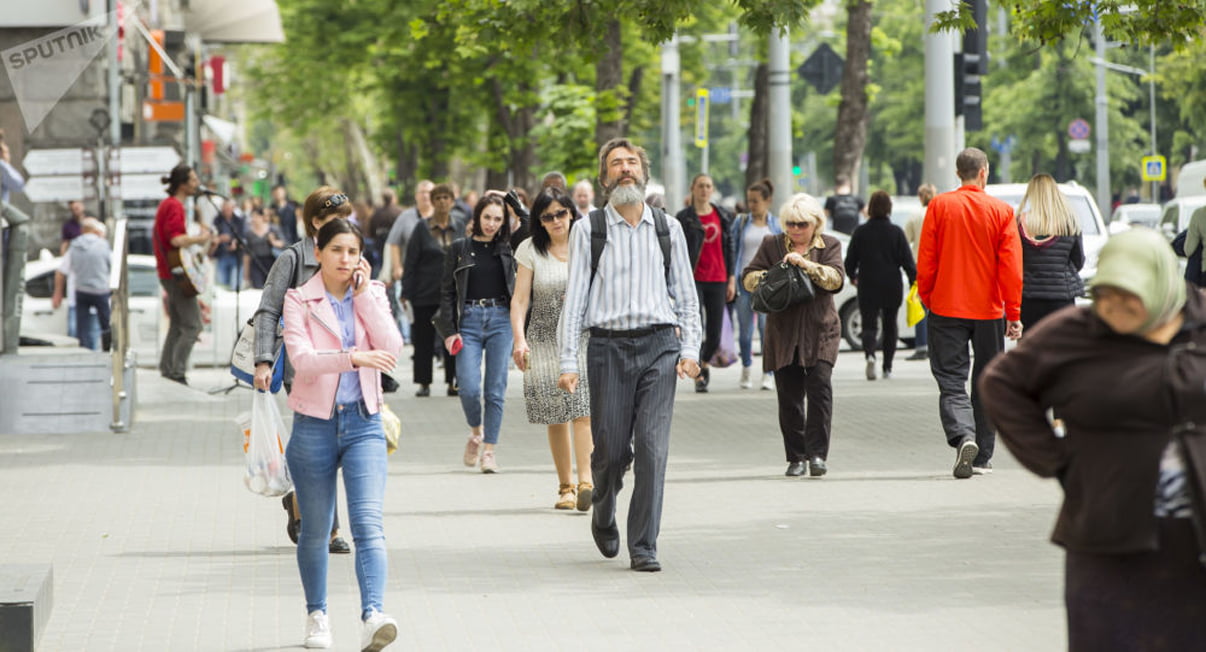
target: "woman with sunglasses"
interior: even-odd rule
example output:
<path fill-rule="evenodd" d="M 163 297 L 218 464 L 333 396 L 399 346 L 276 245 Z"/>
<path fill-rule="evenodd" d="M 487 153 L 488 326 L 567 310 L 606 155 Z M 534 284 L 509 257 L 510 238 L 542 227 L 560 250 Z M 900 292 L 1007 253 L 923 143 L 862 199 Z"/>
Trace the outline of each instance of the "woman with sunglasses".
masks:
<path fill-rule="evenodd" d="M 254 316 L 256 370 L 254 383 L 257 390 L 269 391 L 271 379 L 280 341 L 278 330 L 287 290 L 301 286 L 315 276 L 319 268 L 315 243 L 319 230 L 329 222 L 336 219 L 345 219 L 351 214 L 351 206 L 346 195 L 333 187 L 321 186 L 313 191 L 304 202 L 302 209 L 305 237 L 287 248 L 276 258 L 268 272 L 257 311 Z M 281 500 L 288 517 L 286 534 L 296 544 L 300 530 L 301 512 L 295 493 L 290 491 Z M 337 510 L 330 533 L 329 552 L 337 554 L 348 554 L 352 551 L 345 539 L 339 535 L 339 519 Z M 284 386 L 287 392 L 291 391 L 295 371 L 286 357 L 284 364 Z"/>
<path fill-rule="evenodd" d="M 554 509 L 589 511 L 593 492 L 590 458 L 593 448 L 590 420 L 589 387 L 585 376 L 581 377 L 577 391 L 571 394 L 559 389 L 560 361 L 558 343 L 558 325 L 563 306 L 568 277 L 569 234 L 573 223 L 579 216 L 569 195 L 559 188 L 549 187 L 538 195 L 532 208 L 531 237 L 521 243 L 515 253 L 517 264 L 515 291 L 511 304 L 511 326 L 514 333 L 513 356 L 516 365 L 524 374 L 524 393 L 529 423 L 547 425 L 548 439 L 559 482 L 558 497 Z M 579 347 L 580 369 L 586 369 L 587 332 L 583 331 L 582 342 Z M 570 481 L 576 456 L 578 481 L 576 485 Z"/>
<path fill-rule="evenodd" d="M 315 253 L 320 271 L 302 286 L 287 292 L 284 309 L 286 350 L 297 375 L 288 403 L 295 415 L 286 457 L 303 515 L 297 550 L 297 559 L 308 613 L 305 647 L 327 648 L 332 642 L 327 612 L 327 535 L 335 512 L 337 471 L 342 466 L 349 518 L 356 546 L 355 565 L 360 592 L 361 650 L 380 650 L 394 640 L 398 623 L 381 611 L 387 572 L 387 561 L 383 525 L 383 504 L 387 472 L 386 441 L 379 414 L 384 404 L 380 372 L 393 370 L 403 340 L 392 318 L 384 285 L 370 279 L 371 266 L 362 255 L 364 241 L 359 229 L 345 220 L 331 220 L 318 233 Z"/>
<path fill-rule="evenodd" d="M 832 297 L 844 284 L 841 243 L 832 236 L 823 234 L 826 218 L 820 203 L 810 195 L 799 193 L 783 204 L 779 213 L 786 235 L 766 235 L 751 263 L 742 272 L 743 286 L 753 293 L 766 271 L 782 262 L 801 267 L 815 286 L 817 296 L 811 301 L 794 305 L 781 312 L 768 314 L 763 347 L 763 371 L 774 372 L 779 411 L 779 419 L 788 465 L 785 476 L 803 476 L 806 470 L 814 477 L 825 476 L 831 431 L 832 401 L 831 377 L 841 339 L 840 322 Z"/>
<path fill-rule="evenodd" d="M 502 194 L 491 191 L 477 202 L 469 229 L 471 236 L 454 241 L 445 259 L 440 308 L 433 322 L 448 351 L 454 354 L 462 408 L 471 431 L 464 450 L 463 463 L 470 468 L 479 464 L 482 473 L 498 472 L 495 451 L 502 420 L 512 337 L 510 305 L 515 283 L 514 261 L 509 241 L 510 221 Z M 483 358 L 485 363 L 484 384 L 482 370 Z"/>

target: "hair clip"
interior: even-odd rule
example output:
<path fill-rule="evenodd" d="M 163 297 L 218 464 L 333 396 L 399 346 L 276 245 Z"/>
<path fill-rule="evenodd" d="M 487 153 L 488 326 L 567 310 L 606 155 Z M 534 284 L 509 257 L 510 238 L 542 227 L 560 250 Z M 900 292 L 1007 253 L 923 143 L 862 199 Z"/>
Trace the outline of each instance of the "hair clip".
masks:
<path fill-rule="evenodd" d="M 341 193 L 330 196 L 324 203 L 323 208 L 328 208 L 337 207 L 347 202 L 349 198 L 344 194 Z"/>

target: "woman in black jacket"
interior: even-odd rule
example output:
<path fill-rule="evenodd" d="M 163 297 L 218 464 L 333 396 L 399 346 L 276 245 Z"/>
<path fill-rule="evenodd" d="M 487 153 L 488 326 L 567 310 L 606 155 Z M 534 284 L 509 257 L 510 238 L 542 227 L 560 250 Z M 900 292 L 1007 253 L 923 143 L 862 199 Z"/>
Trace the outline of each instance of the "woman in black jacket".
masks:
<path fill-rule="evenodd" d="M 861 338 L 866 360 L 866 380 L 876 380 L 876 349 L 879 321 L 883 321 L 883 375 L 886 380 L 891 376 L 898 335 L 898 312 L 903 299 L 902 269 L 907 276 L 910 286 L 916 279 L 916 267 L 907 239 L 902 229 L 889 221 L 893 203 L 887 192 L 880 190 L 872 193 L 867 206 L 869 220 L 857 227 L 852 235 L 845 261 L 846 276 L 858 287 L 858 300 L 862 329 Z"/>
<path fill-rule="evenodd" d="M 437 346 L 435 329 L 432 320 L 440 308 L 440 289 L 446 253 L 455 240 L 463 236 L 463 224 L 452 218 L 453 192 L 448 184 L 439 184 L 431 190 L 433 214 L 416 225 L 407 245 L 401 295 L 412 307 L 414 318 L 412 325 L 413 359 L 413 382 L 419 385 L 416 396 L 429 397 L 432 378 L 433 357 Z M 449 397 L 458 395 L 455 386 L 456 376 L 454 358 L 446 351 L 442 351 L 444 358 L 444 372 Z"/>
<path fill-rule="evenodd" d="M 465 448 L 463 463 L 471 467 L 480 463 L 482 473 L 494 473 L 498 471 L 495 455 L 502 419 L 513 340 L 510 318 L 510 306 L 515 284 L 515 266 L 509 240 L 511 221 L 500 193 L 490 192 L 480 199 L 473 211 L 469 237 L 458 240 L 452 245 L 445 260 L 442 282 L 440 311 L 435 318 L 435 325 L 448 350 L 455 352 L 462 408 L 471 431 Z"/>
<path fill-rule="evenodd" d="M 1076 297 L 1084 294 L 1084 285 L 1079 273 L 1085 262 L 1082 232 L 1079 221 L 1051 176 L 1041 173 L 1031 178 L 1019 208 L 1019 224 L 1023 253 L 1023 282 L 1021 316 L 1024 334 L 1042 318 L 1062 308 L 1073 304 Z"/>

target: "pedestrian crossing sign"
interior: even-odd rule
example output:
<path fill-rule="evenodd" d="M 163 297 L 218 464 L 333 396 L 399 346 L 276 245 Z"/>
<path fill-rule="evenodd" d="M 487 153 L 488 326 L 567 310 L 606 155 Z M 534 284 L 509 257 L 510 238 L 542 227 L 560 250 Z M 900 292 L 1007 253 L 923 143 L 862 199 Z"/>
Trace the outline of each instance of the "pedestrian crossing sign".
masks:
<path fill-rule="evenodd" d="M 1142 157 L 1142 180 L 1146 182 L 1151 181 L 1162 182 L 1166 180 L 1167 168 L 1165 157 L 1160 155 Z"/>

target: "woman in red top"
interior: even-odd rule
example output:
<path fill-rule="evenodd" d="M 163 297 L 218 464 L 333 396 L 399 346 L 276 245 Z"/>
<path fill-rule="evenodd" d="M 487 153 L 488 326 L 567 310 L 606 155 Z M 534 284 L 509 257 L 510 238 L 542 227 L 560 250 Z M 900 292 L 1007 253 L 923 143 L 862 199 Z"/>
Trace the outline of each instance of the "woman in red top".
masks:
<path fill-rule="evenodd" d="M 709 361 L 719 348 L 726 305 L 736 298 L 736 282 L 734 258 L 735 247 L 731 245 L 732 215 L 710 201 L 715 188 L 711 177 L 705 174 L 698 174 L 692 181 L 691 189 L 692 203 L 675 216 L 683 226 L 694 270 L 694 277 L 705 324 L 705 335 L 700 357 L 701 371 L 696 383 L 696 392 L 706 392 L 710 378 Z"/>
<path fill-rule="evenodd" d="M 169 263 L 169 254 L 187 246 L 209 244 L 211 233 L 203 226 L 199 235 L 188 235 L 184 200 L 196 194 L 200 184 L 196 174 L 188 165 L 178 165 L 160 181 L 168 186 L 168 197 L 159 205 L 154 222 L 152 241 L 159 279 L 167 298 L 169 326 L 161 354 L 159 369 L 163 377 L 187 385 L 185 374 L 191 352 L 202 327 L 201 312 L 194 292 L 188 292 L 184 286 L 187 282 L 184 270 Z"/>

